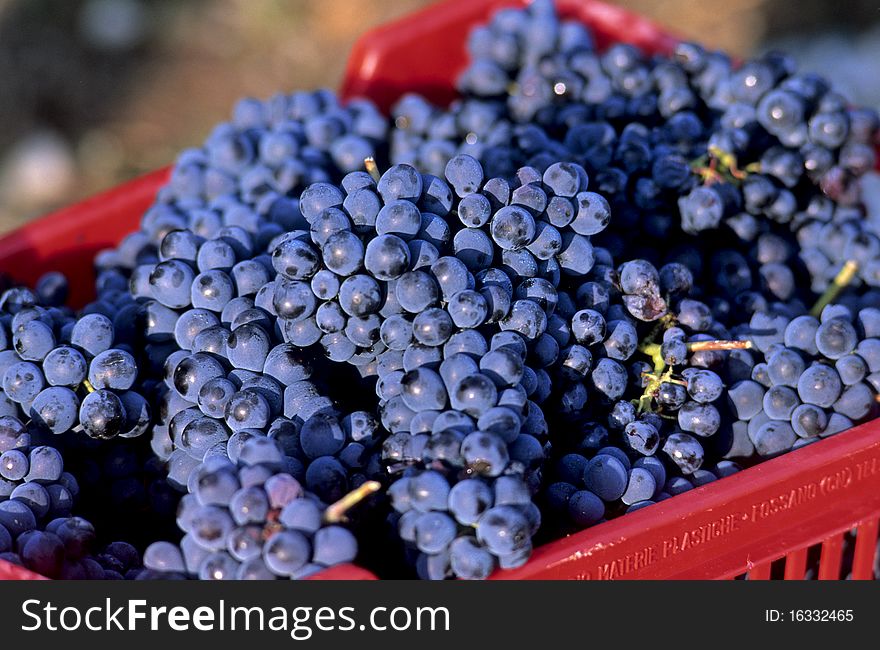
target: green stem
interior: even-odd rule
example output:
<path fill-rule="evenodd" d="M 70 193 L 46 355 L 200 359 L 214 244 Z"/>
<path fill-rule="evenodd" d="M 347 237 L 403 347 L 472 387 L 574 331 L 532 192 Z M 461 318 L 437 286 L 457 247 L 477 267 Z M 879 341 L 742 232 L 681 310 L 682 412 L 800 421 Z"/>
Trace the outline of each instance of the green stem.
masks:
<path fill-rule="evenodd" d="M 374 158 L 370 156 L 364 159 L 364 163 L 366 171 L 370 174 L 374 181 L 378 183 L 381 177 L 379 170 Z"/>
<path fill-rule="evenodd" d="M 812 316 L 818 318 L 825 307 L 836 299 L 845 287 L 851 283 L 858 270 L 858 263 L 854 260 L 848 260 L 843 266 L 827 289 L 823 293 L 814 305 L 810 312 Z"/>

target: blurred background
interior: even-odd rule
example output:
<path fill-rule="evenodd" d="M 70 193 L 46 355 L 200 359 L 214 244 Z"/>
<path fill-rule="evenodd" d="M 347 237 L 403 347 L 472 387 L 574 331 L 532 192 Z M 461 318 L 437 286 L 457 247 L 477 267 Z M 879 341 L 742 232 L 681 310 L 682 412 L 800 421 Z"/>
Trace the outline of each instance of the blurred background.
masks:
<path fill-rule="evenodd" d="M 244 94 L 263 98 L 279 91 L 338 86 L 351 45 L 364 30 L 429 4 L 434 0 L 0 0 L 0 232 L 8 231 L 30 218 L 171 162 L 180 149 L 200 143 L 215 123 L 226 118 L 235 100 Z M 875 0 L 798 0 L 616 0 L 620 4 L 644 14 L 682 35 L 742 56 L 772 48 L 788 49 L 807 68 L 827 75 L 854 102 L 880 107 L 880 4 Z"/>

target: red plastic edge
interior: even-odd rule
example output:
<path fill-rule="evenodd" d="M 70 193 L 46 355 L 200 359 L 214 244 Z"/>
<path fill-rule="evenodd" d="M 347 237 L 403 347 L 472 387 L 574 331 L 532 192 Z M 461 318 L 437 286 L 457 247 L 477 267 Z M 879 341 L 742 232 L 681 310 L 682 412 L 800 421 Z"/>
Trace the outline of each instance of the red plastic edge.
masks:
<path fill-rule="evenodd" d="M 22 567 L 0 560 L 0 580 L 7 581 L 36 580 L 47 580 L 47 578 Z"/>
<path fill-rule="evenodd" d="M 44 272 L 61 270 L 71 281 L 70 304 L 80 306 L 95 296 L 91 280 L 92 259 L 98 251 L 116 245 L 126 235 L 137 229 L 141 216 L 152 203 L 160 187 L 168 180 L 171 168 L 164 168 L 145 175 L 28 223 L 16 230 L 0 238 L 0 273 L 5 273 L 17 282 L 32 285 Z"/>
<path fill-rule="evenodd" d="M 538 548 L 527 565 L 517 570 L 497 572 L 493 579 L 694 579 L 731 578 L 790 553 L 800 555 L 803 549 L 880 516 L 880 422 L 872 422 L 663 502 Z M 500 7 L 525 5 L 525 0 L 450 0 L 365 34 L 354 46 L 342 88 L 343 97 L 368 96 L 386 109 L 405 92 L 420 92 L 440 103 L 454 98 L 454 81 L 466 63 L 465 44 L 468 30 Z M 115 244 L 134 228 L 170 172 L 165 168 L 33 222 L 0 239 L 0 269 L 20 281 L 32 282 L 44 271 L 61 270 L 73 277 L 81 276 L 98 250 Z M 636 14 L 593 0 L 556 0 L 562 15 L 582 20 L 593 29 L 600 48 L 612 41 L 631 42 L 652 53 L 670 51 L 678 40 Z M 312 577 L 321 580 L 376 579 L 370 571 L 351 565 L 341 565 Z M 42 579 L 29 571 L 0 561 L 0 579 Z M 73 302 L 81 304 L 90 297 L 91 287 L 74 287 Z"/>

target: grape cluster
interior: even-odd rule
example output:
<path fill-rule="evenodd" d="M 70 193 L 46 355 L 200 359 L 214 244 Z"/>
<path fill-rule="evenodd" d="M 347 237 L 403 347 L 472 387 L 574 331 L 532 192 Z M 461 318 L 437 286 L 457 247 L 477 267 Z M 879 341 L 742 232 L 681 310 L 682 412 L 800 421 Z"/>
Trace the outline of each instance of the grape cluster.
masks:
<path fill-rule="evenodd" d="M 141 559 L 137 549 L 129 543 L 120 541 L 110 543 L 99 553 L 93 552 L 98 545 L 95 528 L 89 521 L 80 517 L 58 517 L 37 528 L 20 531 L 27 516 L 22 508 L 14 512 L 4 511 L 4 521 L 7 526 L 0 525 L 0 548 L 13 549 L 0 553 L 0 560 L 24 567 L 47 578 L 77 580 L 111 580 L 136 579 L 142 574 Z"/>
<path fill-rule="evenodd" d="M 587 276 L 576 296 L 578 310 L 569 316 L 571 336 L 577 343 L 564 349 L 560 363 L 550 367 L 552 391 L 546 409 L 553 451 L 545 469 L 547 489 L 537 498 L 555 518 L 554 526 L 566 529 L 583 527 L 599 521 L 607 514 L 645 507 L 664 495 L 668 474 L 672 483 L 709 476 L 702 466 L 715 450 L 723 419 L 725 386 L 720 376 L 706 367 L 721 350 L 742 345 L 737 341 L 718 340 L 728 335 L 704 303 L 688 297 L 693 281 L 689 269 L 674 262 L 657 269 L 646 260 L 631 260 L 614 269 L 598 265 Z"/>
<path fill-rule="evenodd" d="M 144 556 L 145 571 L 141 578 L 165 578 L 175 574 L 207 580 L 260 580 L 286 578 L 303 579 L 327 567 L 355 560 L 358 550 L 357 539 L 346 527 L 326 522 L 326 506 L 315 495 L 305 492 L 299 481 L 284 471 L 285 455 L 278 443 L 266 437 L 248 439 L 241 447 L 236 462 L 220 457 L 212 457 L 203 463 L 191 474 L 189 492 L 182 498 L 176 518 L 177 526 L 185 533 L 178 545 L 165 541 L 155 542 L 146 549 Z"/>
<path fill-rule="evenodd" d="M 589 460 L 580 453 L 565 454 L 556 461 L 542 504 L 561 534 L 583 529 L 622 514 L 635 511 L 740 471 L 739 465 L 729 460 L 720 461 L 710 469 L 697 469 L 689 474 L 666 475 L 668 464 L 655 456 L 643 456 L 634 461 L 617 446 L 599 448 Z"/>
<path fill-rule="evenodd" d="M 590 373 L 592 391 L 560 372 L 552 376 L 555 393 L 550 428 L 560 419 L 584 434 L 579 441 L 552 436 L 559 482 L 544 497 L 581 526 L 600 520 L 608 504 L 637 505 L 632 499 L 662 496 L 665 475 L 651 477 L 632 461 L 675 472 L 674 484 L 707 472 L 700 467 L 708 460 L 773 455 L 791 447 L 796 438 L 769 424 L 757 453 L 728 395 L 744 365 L 755 366 L 756 331 L 776 330 L 806 313 L 816 294 L 828 290 L 848 263 L 856 280 L 832 297 L 845 302 L 844 317 L 878 305 L 878 293 L 859 287 L 861 279 L 870 288 L 878 241 L 854 194 L 855 180 L 874 165 L 873 145 L 880 123 L 872 112 L 851 108 L 818 77 L 796 73 L 790 59 L 774 53 L 736 69 L 727 56 L 684 43 L 670 58 L 648 58 L 629 45 L 614 45 L 600 55 L 579 25 L 557 20 L 549 2 L 534 2 L 527 10 L 502 10 L 469 37 L 472 62 L 458 82 L 462 98 L 445 111 L 414 95 L 407 95 L 393 108 L 392 162 L 413 162 L 435 171 L 464 151 L 481 160 L 493 174 L 514 178 L 521 164 L 545 171 L 562 160 L 582 164 L 615 215 L 597 241 L 613 257 L 631 260 L 603 277 L 601 267 L 585 277 L 576 298 L 589 300 L 571 330 L 599 360 Z M 827 416 L 795 401 L 801 428 L 807 421 L 831 435 L 869 417 L 876 389 L 859 374 L 865 365 L 847 355 L 855 386 L 840 407 L 859 417 L 851 419 L 835 409 Z M 607 341 L 607 307 L 622 297 L 611 318 L 626 315 L 612 341 Z M 755 351 L 714 345 L 720 338 L 755 343 Z M 814 361 L 829 362 L 798 350 L 806 362 L 791 370 L 796 378 Z M 636 322 L 663 319 L 662 336 Z M 773 388 L 770 395 L 786 402 L 787 390 Z M 811 368 L 803 380 L 807 383 L 819 371 Z M 646 244 L 657 237 L 673 245 Z M 659 450 L 667 460 L 653 462 Z"/>
<path fill-rule="evenodd" d="M 275 269 L 285 261 L 269 255 L 310 225 L 300 209 L 299 193 L 308 185 L 338 179 L 343 172 L 363 166 L 363 160 L 381 150 L 388 123 L 368 101 L 354 101 L 342 106 L 331 92 L 278 95 L 267 101 L 241 100 L 230 122 L 217 127 L 202 147 L 183 152 L 168 183 L 142 221 L 141 229 L 125 238 L 117 248 L 100 253 L 97 262 L 102 274 L 125 279 L 139 320 L 135 329 L 142 339 L 154 381 L 155 426 L 151 428 L 151 446 L 156 456 L 167 464 L 171 484 L 184 491 L 190 474 L 207 455 L 226 455 L 225 448 L 254 435 L 267 435 L 281 442 L 288 457 L 287 470 L 305 482 L 314 475 L 313 489 L 330 502 L 377 470 L 369 449 L 376 426 L 371 415 L 323 413 L 335 410 L 325 382 L 311 382 L 315 355 L 303 351 L 323 337 L 314 318 L 297 318 L 298 303 L 316 294 L 302 295 Z M 339 434 L 339 446 L 323 441 L 310 445 L 327 427 L 339 433 L 344 425 L 349 431 Z M 300 427 L 321 412 L 321 417 L 306 425 L 306 448 L 299 445 Z M 312 279 L 317 296 L 332 287 L 321 287 L 322 277 Z M 324 339 L 327 347 L 339 351 L 347 346 Z M 344 289 L 359 301 L 358 287 Z M 308 472 L 311 462 L 321 458 L 315 470 Z"/>
<path fill-rule="evenodd" d="M 3 558 L 50 577 L 81 578 L 122 577 L 140 566 L 136 550 L 121 542 L 114 547 L 119 558 L 91 554 L 99 546 L 92 523 L 71 514 L 81 511 L 79 477 L 91 478 L 69 448 L 119 438 L 135 438 L 145 433 L 150 423 L 150 407 L 142 389 L 134 339 L 109 316 L 121 314 L 124 323 L 131 298 L 123 288 L 110 289 L 111 281 L 104 286 L 105 304 L 91 303 L 78 315 L 62 305 L 67 293 L 66 279 L 58 273 L 48 273 L 39 280 L 34 291 L 24 288 L 9 289 L 0 296 L 0 328 L 2 387 L 0 391 L 0 545 Z"/>
<path fill-rule="evenodd" d="M 487 25 L 476 28 L 468 41 L 472 62 L 458 82 L 462 97 L 446 111 L 432 106 L 418 95 L 407 95 L 394 107 L 391 155 L 394 162 L 417 162 L 429 169 L 440 169 L 458 151 L 480 158 L 492 175 L 512 175 L 524 163 L 542 170 L 561 159 L 583 164 L 614 210 L 615 221 L 598 241 L 617 257 L 646 258 L 658 264 L 685 256 L 703 286 L 710 286 L 723 263 L 703 264 L 738 240 L 730 279 L 735 282 L 750 259 L 772 299 L 788 300 L 802 286 L 821 293 L 847 260 L 859 262 L 857 278 L 872 286 L 877 248 L 876 225 L 865 220 L 856 195 L 858 177 L 874 166 L 874 146 L 880 121 L 874 112 L 851 107 L 819 76 L 796 72 L 791 59 L 775 52 L 737 67 L 726 55 L 685 42 L 669 57 L 647 57 L 632 45 L 614 44 L 601 54 L 595 51 L 591 38 L 578 23 L 557 20 L 550 2 L 541 1 L 524 10 L 500 9 Z M 665 260 L 658 258 L 664 251 L 646 243 L 657 237 L 676 243 Z M 795 282 L 801 275 L 809 278 L 808 284 Z"/>
<path fill-rule="evenodd" d="M 413 93 L 402 96 L 388 119 L 366 100 L 341 103 L 329 90 L 241 101 L 200 147 L 186 150 L 136 232 L 95 258 L 97 299 L 77 314 L 65 307 L 66 280 L 55 272 L 0 297 L 0 553 L 53 577 L 301 578 L 356 557 L 372 569 L 432 579 L 480 579 L 528 561 L 533 545 L 642 508 L 734 473 L 745 466 L 839 432 L 876 415 L 880 383 L 880 232 L 860 204 L 859 178 L 874 165 L 880 117 L 849 105 L 822 78 L 796 71 L 790 57 L 774 52 L 738 65 L 724 54 L 684 42 L 668 56 L 648 56 L 629 44 L 613 44 L 600 53 L 583 25 L 557 17 L 551 0 L 536 0 L 523 9 L 501 9 L 468 36 L 471 62 L 458 81 L 460 98 L 444 109 Z M 75 513 L 146 548 L 143 573 L 135 549 L 119 543 L 92 557 L 94 529 Z M 111 494 L 108 514 L 97 505 L 96 494 Z"/>
<path fill-rule="evenodd" d="M 28 521 L 27 527 L 18 531 L 33 529 L 41 519 L 68 516 L 71 512 L 74 500 L 79 490 L 76 479 L 68 472 L 64 472 L 64 463 L 61 453 L 54 447 L 32 444 L 31 435 L 20 421 L 12 416 L 1 416 L 0 421 L 0 509 L 8 509 L 12 512 L 24 511 L 21 506 L 27 506 L 31 516 L 23 515 Z"/>
<path fill-rule="evenodd" d="M 136 307 L 137 327 L 150 367 L 152 401 L 156 415 L 150 438 L 151 453 L 165 466 L 169 483 L 181 492 L 189 492 L 203 462 L 237 462 L 242 446 L 253 437 L 272 440 L 284 452 L 283 469 L 325 503 L 331 504 L 381 471 L 377 444 L 380 440 L 379 424 L 373 414 L 358 410 L 342 413 L 335 407 L 329 377 L 319 379 L 324 361 L 308 349 L 322 337 L 315 318 L 297 318 L 302 298 L 279 271 L 289 260 L 277 258 L 280 247 L 309 224 L 300 209 L 299 195 L 305 186 L 336 178 L 354 165 L 359 168 L 383 141 L 387 121 L 367 102 L 351 102 L 343 108 L 329 92 L 277 96 L 265 103 L 246 99 L 237 106 L 231 122 L 216 129 L 202 148 L 181 155 L 170 182 L 144 217 L 141 230 L 126 237 L 117 249 L 102 252 L 97 259 L 101 274 L 127 278 L 128 294 Z M 321 276 L 312 278 L 315 295 L 321 295 Z M 159 490 L 165 507 L 176 500 Z M 351 300 L 362 299 L 356 286 Z M 328 270 L 322 279 L 334 279 Z"/>
<path fill-rule="evenodd" d="M 880 391 L 877 372 L 880 366 L 880 342 L 876 337 L 880 331 L 880 310 L 866 307 L 854 315 L 847 307 L 832 304 L 823 309 L 819 318 L 808 315 L 801 315 L 791 318 L 779 314 L 772 335 L 753 337 L 756 348 L 738 362 L 746 364 L 737 371 L 742 378 L 732 384 L 727 393 L 734 415 L 728 457 L 772 456 L 848 429 L 876 414 L 876 397 Z M 758 314 L 751 321 L 756 330 L 768 318 Z"/>
<path fill-rule="evenodd" d="M 93 303 L 77 318 L 71 310 L 43 302 L 39 294 L 24 288 L 9 289 L 0 296 L 0 341 L 0 372 L 2 376 L 2 406 L 4 414 L 32 421 L 36 428 L 59 435 L 69 431 L 83 431 L 91 438 L 136 437 L 145 433 L 150 423 L 150 409 L 146 398 L 139 391 L 139 367 L 134 355 L 136 340 L 123 329 L 117 333 L 118 325 L 99 310 L 104 308 L 124 321 L 133 318 L 131 295 L 120 289 L 105 292 L 102 303 Z M 55 301 L 65 293 L 56 285 L 54 294 L 47 291 L 45 279 L 41 279 L 43 295 L 51 301 Z M 55 278 L 62 288 L 67 285 Z"/>
<path fill-rule="evenodd" d="M 53 447 L 32 444 L 31 432 L 14 416 L 5 415 L 0 418 L 0 558 L 51 578 L 80 579 L 119 579 L 136 574 L 140 564 L 139 554 L 130 544 L 119 542 L 110 545 L 103 553 L 95 555 L 92 551 L 97 547 L 95 529 L 87 519 L 70 516 L 80 490 L 76 478 L 65 470 L 61 453 Z"/>
<path fill-rule="evenodd" d="M 539 404 L 551 391 L 549 369 L 565 355 L 578 356 L 577 351 L 562 348 L 571 338 L 567 321 L 556 314 L 561 284 L 575 283 L 591 272 L 595 255 L 589 236 L 604 230 L 611 218 L 607 204 L 600 195 L 587 191 L 588 176 L 580 165 L 561 163 L 542 173 L 524 166 L 513 183 L 501 178 L 485 179 L 481 164 L 465 153 L 449 160 L 442 178 L 421 174 L 409 165 L 395 165 L 376 180 L 361 174 L 355 188 L 347 176 L 340 191 L 325 185 L 308 187 L 300 201 L 312 224 L 312 235 L 332 218 L 341 228 L 321 250 L 306 254 L 338 273 L 366 272 L 342 280 L 334 313 L 346 313 L 334 327 L 350 350 L 343 356 L 322 343 L 329 358 L 344 362 L 360 348 L 368 356 L 362 375 L 376 374 L 379 418 L 390 435 L 383 445 L 383 456 L 393 473 L 404 472 L 389 488 L 401 537 L 421 552 L 415 563 L 425 577 L 483 577 L 495 566 L 516 567 L 528 558 L 540 519 L 526 478 L 540 467 L 548 427 Z M 356 278 L 370 291 L 352 301 L 342 290 Z M 280 272 L 304 266 L 289 260 L 281 265 Z M 310 208 L 320 191 L 322 213 Z M 365 320 L 371 336 L 356 338 Z M 334 303 L 327 300 L 314 309 L 317 314 Z M 301 256 L 307 245 L 289 246 Z M 332 266 L 343 256 L 347 267 Z M 589 358 L 579 371 L 589 372 Z M 328 270 L 314 265 L 314 274 Z"/>

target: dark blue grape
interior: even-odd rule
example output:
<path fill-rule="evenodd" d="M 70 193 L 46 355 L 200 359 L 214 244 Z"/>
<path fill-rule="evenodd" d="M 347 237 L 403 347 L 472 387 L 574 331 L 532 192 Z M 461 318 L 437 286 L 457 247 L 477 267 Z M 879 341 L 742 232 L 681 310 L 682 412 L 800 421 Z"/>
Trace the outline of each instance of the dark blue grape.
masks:
<path fill-rule="evenodd" d="M 494 501 L 493 493 L 486 483 L 478 479 L 471 479 L 457 482 L 448 493 L 448 504 L 449 510 L 460 524 L 467 526 L 474 525 L 485 511 L 493 505 Z"/>
<path fill-rule="evenodd" d="M 16 482 L 22 480 L 29 471 L 29 465 L 28 456 L 24 453 L 18 450 L 13 449 L 3 452 L 0 456 L 0 477 L 10 481 Z"/>
<path fill-rule="evenodd" d="M 194 308 L 206 309 L 216 312 L 221 312 L 227 303 L 235 297 L 235 287 L 230 277 L 223 270 L 211 269 L 201 273 L 194 278 L 191 290 L 191 302 Z"/>
<path fill-rule="evenodd" d="M 380 308 L 382 300 L 382 291 L 377 282 L 369 276 L 359 274 L 348 278 L 341 284 L 338 300 L 340 306 L 346 314 L 353 316 L 364 316 L 375 312 Z"/>
<path fill-rule="evenodd" d="M 90 384 L 96 389 L 105 388 L 116 390 L 127 390 L 132 387 L 136 379 L 138 370 L 134 357 L 126 351 L 117 349 L 109 349 L 95 356 L 90 363 L 88 379 Z"/>
<path fill-rule="evenodd" d="M 88 366 L 82 354 L 74 348 L 67 346 L 61 346 L 54 349 L 44 358 L 42 366 L 47 383 L 52 386 L 59 386 L 78 387 L 86 377 Z"/>
<path fill-rule="evenodd" d="M 819 352 L 830 359 L 838 359 L 854 350 L 858 342 L 858 336 L 852 324 L 842 318 L 833 318 L 822 323 L 818 328 L 815 335 L 815 342 Z"/>
<path fill-rule="evenodd" d="M 268 402 L 260 393 L 252 389 L 244 389 L 232 395 L 226 405 L 224 415 L 227 426 L 234 431 L 242 429 L 261 429 L 269 423 L 271 411 Z"/>
<path fill-rule="evenodd" d="M 841 394 L 842 384 L 836 370 L 826 365 L 818 363 L 807 368 L 798 380 L 797 391 L 801 401 L 824 408 L 830 408 Z"/>
<path fill-rule="evenodd" d="M 630 473 L 626 490 L 621 499 L 624 504 L 631 505 L 651 499 L 656 490 L 656 485 L 654 477 L 652 473 L 645 469 L 639 468 L 634 468 Z"/>
<path fill-rule="evenodd" d="M 357 540 L 351 532 L 340 526 L 326 526 L 316 531 L 313 541 L 313 561 L 324 566 L 331 566 L 352 561 L 356 558 L 358 550 Z"/>
<path fill-rule="evenodd" d="M 736 412 L 737 416 L 740 420 L 749 420 L 760 412 L 763 408 L 764 388 L 756 382 L 749 380 L 745 380 L 736 383 L 727 391 Z"/>
<path fill-rule="evenodd" d="M 456 523 L 446 514 L 439 512 L 428 512 L 420 515 L 415 522 L 415 542 L 418 549 L 425 553 L 434 554 L 441 552 L 455 539 L 457 530 Z"/>
<path fill-rule="evenodd" d="M 262 328 L 254 324 L 244 324 L 233 331 L 227 342 L 227 358 L 235 367 L 257 372 L 262 370 L 271 347 L 271 340 Z"/>
<path fill-rule="evenodd" d="M 572 493 L 568 499 L 567 506 L 568 515 L 572 522 L 580 528 L 585 528 L 593 525 L 599 522 L 605 516 L 605 506 L 602 500 L 593 493 L 587 490 L 580 490 Z"/>
<path fill-rule="evenodd" d="M 686 433 L 675 432 L 668 437 L 662 449 L 668 456 L 679 468 L 685 474 L 690 474 L 699 469 L 703 462 L 705 453 L 703 448 L 697 440 Z"/>
<path fill-rule="evenodd" d="M 433 277 L 424 271 L 411 271 L 400 276 L 395 285 L 395 292 L 398 302 L 403 309 L 411 313 L 417 314 L 436 303 L 439 297 L 439 289 Z"/>
<path fill-rule="evenodd" d="M 599 360 L 592 372 L 591 376 L 594 387 L 609 400 L 617 400 L 624 394 L 627 384 L 627 377 L 626 372 L 622 366 L 612 359 L 604 358 Z"/>
<path fill-rule="evenodd" d="M 263 560 L 272 573 L 284 577 L 290 577 L 311 559 L 312 548 L 307 539 L 302 533 L 291 530 L 283 530 L 270 537 L 263 547 Z"/>
<path fill-rule="evenodd" d="M 458 154 L 450 159 L 445 168 L 445 177 L 452 186 L 458 196 L 462 198 L 479 190 L 482 184 L 484 176 L 483 168 L 475 158 L 466 154 Z"/>
<path fill-rule="evenodd" d="M 860 381 L 859 383 L 846 387 L 838 399 L 833 406 L 835 412 L 845 416 L 851 420 L 857 421 L 867 416 L 875 402 L 874 393 L 868 385 Z"/>
<path fill-rule="evenodd" d="M 858 354 L 849 354 L 835 361 L 835 367 L 840 377 L 843 384 L 848 386 L 860 382 L 868 373 L 868 368 L 866 362 Z"/>
<path fill-rule="evenodd" d="M 334 458 L 325 456 L 314 460 L 307 468 L 305 478 L 308 489 L 313 492 L 323 501 L 327 503 L 335 502 L 347 492 L 347 472 L 340 462 Z"/>
<path fill-rule="evenodd" d="M 275 312 L 279 317 L 292 321 L 302 320 L 314 314 L 317 307 L 317 302 L 309 284 L 305 282 L 293 280 L 279 279 L 275 284 L 272 294 L 272 306 Z"/>
<path fill-rule="evenodd" d="M 824 432 L 828 424 L 828 419 L 827 415 L 823 409 L 811 404 L 801 404 L 793 410 L 791 417 L 791 424 L 794 431 L 800 438 L 811 438 L 819 435 Z"/>
<path fill-rule="evenodd" d="M 753 437 L 756 452 L 762 456 L 772 456 L 789 450 L 798 438 L 789 422 L 775 421 L 770 421 L 761 426 Z"/>
<path fill-rule="evenodd" d="M 61 306 L 66 302 L 69 292 L 69 286 L 67 278 L 61 273 L 56 271 L 52 271 L 44 274 L 38 279 L 34 289 L 39 299 L 40 303 L 49 306 Z"/>
<path fill-rule="evenodd" d="M 239 297 L 254 295 L 270 280 L 269 273 L 265 265 L 255 260 L 244 260 L 237 263 L 231 270 L 231 275 Z"/>
<path fill-rule="evenodd" d="M 584 471 L 583 478 L 584 484 L 588 490 L 607 502 L 613 502 L 620 498 L 626 490 L 627 484 L 627 470 L 623 463 L 618 459 L 608 455 L 601 454 L 597 456 L 588 463 Z"/>
<path fill-rule="evenodd" d="M 111 439 L 124 431 L 126 420 L 125 410 L 118 396 L 108 390 L 102 389 L 89 393 L 82 401 L 79 411 L 79 421 L 88 436 L 98 439 Z"/>
<path fill-rule="evenodd" d="M 693 401 L 687 401 L 680 409 L 677 417 L 678 423 L 682 430 L 695 434 L 701 437 L 708 437 L 714 435 L 718 430 L 721 424 L 721 417 L 717 409 L 711 404 L 703 404 Z"/>
<path fill-rule="evenodd" d="M 449 555 L 450 567 L 457 577 L 467 580 L 483 580 L 489 577 L 494 569 L 495 561 L 492 555 L 475 541 L 473 537 L 459 537 L 452 541 L 449 547 Z"/>
<path fill-rule="evenodd" d="M 14 539 L 22 534 L 30 530 L 34 530 L 36 526 L 36 521 L 33 513 L 27 505 L 17 500 L 9 500 L 0 503 L 0 523 Z"/>
<path fill-rule="evenodd" d="M 572 334 L 581 345 L 589 346 L 604 340 L 606 333 L 606 322 L 602 314 L 597 311 L 590 309 L 584 309 L 576 313 L 571 320 L 571 328 Z"/>
<path fill-rule="evenodd" d="M 650 472 L 654 479 L 657 488 L 662 488 L 666 481 L 667 471 L 662 461 L 654 456 L 637 459 L 633 464 L 633 468 L 641 468 Z"/>
<path fill-rule="evenodd" d="M 787 386 L 777 385 L 770 388 L 765 394 L 763 400 L 763 410 L 771 419 L 780 420 L 786 420 L 790 418 L 794 409 L 799 403 L 797 393 L 792 389 Z"/>
<path fill-rule="evenodd" d="M 150 274 L 149 281 L 153 297 L 165 306 L 172 308 L 180 308 L 187 307 L 191 302 L 191 288 L 195 275 L 189 265 L 179 260 L 169 260 L 158 263 Z"/>
<path fill-rule="evenodd" d="M 681 215 L 681 226 L 686 233 L 697 234 L 702 231 L 717 228 L 725 214 L 724 201 L 716 190 L 710 187 L 698 187 L 678 200 L 678 205 Z"/>
<path fill-rule="evenodd" d="M 476 431 L 465 437 L 461 444 L 461 453 L 469 470 L 476 474 L 493 477 L 504 471 L 509 461 L 509 455 L 504 439 L 492 433 L 480 431 Z"/>
<path fill-rule="evenodd" d="M 73 391 L 65 387 L 51 387 L 45 389 L 38 394 L 31 405 L 30 412 L 35 422 L 46 428 L 53 433 L 58 434 L 68 431 L 77 424 L 80 401 Z"/>
<path fill-rule="evenodd" d="M 624 432 L 627 444 L 636 452 L 645 456 L 650 456 L 655 452 L 660 442 L 660 438 L 655 427 L 647 422 L 635 421 L 625 425 Z"/>
<path fill-rule="evenodd" d="M 535 222 L 532 216 L 523 208 L 516 206 L 509 206 L 501 209 L 491 218 L 490 228 L 493 241 L 501 248 L 507 250 L 518 250 L 528 245 L 534 239 L 536 232 Z"/>
<path fill-rule="evenodd" d="M 428 308 L 416 315 L 413 321 L 413 335 L 422 345 L 435 346 L 441 345 L 447 341 L 453 332 L 454 325 L 447 311 L 439 308 Z"/>
<path fill-rule="evenodd" d="M 33 320 L 16 329 L 13 333 L 13 345 L 16 351 L 23 360 L 30 361 L 42 361 L 55 346 L 55 338 L 51 327 L 38 320 Z"/>
<path fill-rule="evenodd" d="M 476 373 L 460 379 L 451 390 L 449 396 L 452 407 L 474 417 L 478 417 L 497 404 L 498 395 L 497 390 L 493 381 L 484 374 Z"/>
<path fill-rule="evenodd" d="M 346 437 L 341 425 L 336 417 L 328 413 L 317 413 L 304 422 L 300 434 L 300 443 L 305 454 L 312 459 L 322 456 L 333 456 L 342 449 L 346 441 Z"/>
<path fill-rule="evenodd" d="M 403 164 L 390 167 L 382 176 L 377 185 L 377 190 L 386 204 L 397 199 L 405 199 L 415 202 L 420 198 L 422 191 L 422 178 L 415 168 Z"/>
<path fill-rule="evenodd" d="M 11 365 L 7 368 L 2 380 L 2 388 L 7 397 L 20 404 L 30 403 L 38 395 L 45 385 L 44 377 L 39 366 L 29 362 L 18 362 Z"/>
<path fill-rule="evenodd" d="M 110 348 L 112 344 L 114 335 L 114 328 L 109 318 L 100 314 L 89 314 L 79 319 L 74 326 L 70 340 L 73 345 L 94 356 Z"/>
<path fill-rule="evenodd" d="M 496 506 L 486 511 L 477 523 L 477 537 L 488 549 L 492 554 L 498 557 L 508 556 L 529 546 L 530 538 L 528 522 L 518 509 L 512 506 Z"/>

